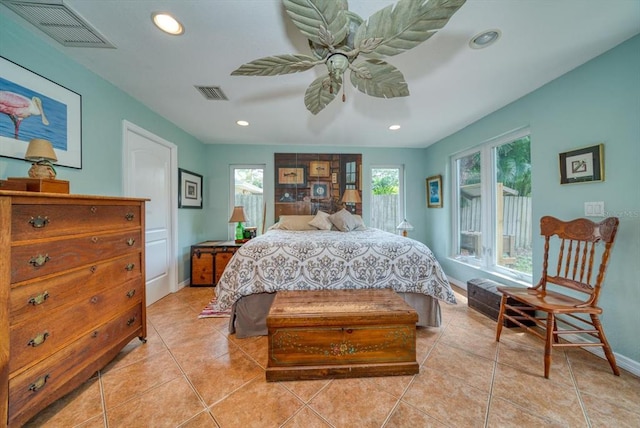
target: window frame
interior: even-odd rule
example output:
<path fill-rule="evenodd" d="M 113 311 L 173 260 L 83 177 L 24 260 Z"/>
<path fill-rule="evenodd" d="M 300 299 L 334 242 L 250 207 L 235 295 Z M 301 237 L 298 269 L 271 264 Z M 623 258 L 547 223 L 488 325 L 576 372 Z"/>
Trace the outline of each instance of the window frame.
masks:
<path fill-rule="evenodd" d="M 474 267 L 487 272 L 504 276 L 510 279 L 528 284 L 532 284 L 532 275 L 499 265 L 495 256 L 497 246 L 496 237 L 497 199 L 496 191 L 497 165 L 497 147 L 514 142 L 525 137 L 531 137 L 530 127 L 524 127 L 485 141 L 478 145 L 463 151 L 456 153 L 450 157 L 451 180 L 450 191 L 452 204 L 451 217 L 451 239 L 450 258 L 467 266 Z M 480 153 L 480 168 L 481 216 L 481 232 L 483 237 L 480 261 L 474 262 L 468 260 L 462 260 L 458 253 L 460 245 L 460 197 L 459 174 L 457 163 L 460 159 L 475 153 Z M 491 241 L 489 247 L 484 237 L 491 236 Z"/>
<path fill-rule="evenodd" d="M 267 201 L 266 176 L 266 164 L 229 164 L 229 188 L 228 211 L 227 218 L 230 218 L 235 204 L 235 170 L 240 169 L 262 169 L 263 173 L 263 204 Z M 235 236 L 235 224 L 228 224 L 228 237 L 232 237 Z M 257 225 L 257 233 L 261 235 L 261 229 L 260 225 Z M 262 214 L 266 217 L 266 212 Z"/>
<path fill-rule="evenodd" d="M 396 225 L 403 221 L 406 217 L 406 199 L 405 195 L 406 191 L 405 182 L 405 164 L 378 164 L 376 165 L 370 165 L 369 170 L 369 174 L 370 182 L 369 180 L 370 192 L 369 192 L 371 203 L 369 214 L 369 225 L 373 224 L 372 216 L 374 212 L 373 201 L 373 170 L 378 169 L 398 169 L 398 213 L 399 219 L 397 219 Z M 392 233 L 401 233 L 401 231 L 396 231 Z"/>

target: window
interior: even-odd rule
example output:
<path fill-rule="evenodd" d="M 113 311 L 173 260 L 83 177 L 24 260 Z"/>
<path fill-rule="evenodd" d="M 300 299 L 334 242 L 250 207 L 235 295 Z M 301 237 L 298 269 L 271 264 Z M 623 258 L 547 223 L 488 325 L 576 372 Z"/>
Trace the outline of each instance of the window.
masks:
<path fill-rule="evenodd" d="M 376 228 L 393 233 L 399 233 L 396 229 L 397 225 L 404 219 L 404 171 L 402 166 L 381 166 L 379 167 L 372 167 L 371 172 L 372 180 L 371 187 L 372 191 L 371 196 L 371 217 L 370 226 Z"/>
<path fill-rule="evenodd" d="M 531 248 L 532 231 L 531 208 L 531 172 L 530 139 L 528 130 L 521 130 L 484 144 L 478 148 L 456 155 L 452 159 L 454 205 L 454 257 L 461 262 L 530 282 L 532 265 Z"/>
<path fill-rule="evenodd" d="M 243 206 L 247 219 L 245 223 L 245 227 L 257 227 L 257 233 L 261 233 L 264 213 L 264 198 L 263 194 L 264 184 L 263 178 L 264 172 L 264 165 L 231 165 L 231 183 L 232 187 L 229 214 L 230 216 L 234 206 Z M 235 229 L 235 225 L 230 225 L 230 234 L 232 229 Z"/>

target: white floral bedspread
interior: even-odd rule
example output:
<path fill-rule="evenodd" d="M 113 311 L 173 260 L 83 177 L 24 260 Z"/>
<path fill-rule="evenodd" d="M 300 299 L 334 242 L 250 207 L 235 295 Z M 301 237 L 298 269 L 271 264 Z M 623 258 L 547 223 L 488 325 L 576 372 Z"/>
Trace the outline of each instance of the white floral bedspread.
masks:
<path fill-rule="evenodd" d="M 381 288 L 391 288 L 399 292 L 422 293 L 452 304 L 457 302 L 445 274 L 429 248 L 417 241 L 372 228 L 361 231 L 344 232 L 332 231 L 300 231 L 272 230 L 263 235 L 251 240 L 240 247 L 228 264 L 216 288 L 217 301 L 220 309 L 227 309 L 240 298 L 251 294 L 284 290 L 352 289 Z"/>

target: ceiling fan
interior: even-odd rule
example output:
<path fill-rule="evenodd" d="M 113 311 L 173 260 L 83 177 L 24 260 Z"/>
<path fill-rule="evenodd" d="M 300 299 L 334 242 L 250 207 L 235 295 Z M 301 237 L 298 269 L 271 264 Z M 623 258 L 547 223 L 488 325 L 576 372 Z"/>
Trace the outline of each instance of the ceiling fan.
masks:
<path fill-rule="evenodd" d="M 288 54 L 265 57 L 247 63 L 234 70 L 230 75 L 257 76 L 271 76 L 301 72 L 322 64 L 326 65 L 328 72 L 314 80 L 306 91 L 304 101 L 308 110 L 315 115 L 323 109 L 332 101 L 342 88 L 344 73 L 349 69 L 351 83 L 360 91 L 371 96 L 389 98 L 408 96 L 409 91 L 403 75 L 397 68 L 380 58 L 396 55 L 413 48 L 429 38 L 445 25 L 466 0 L 401 0 L 376 12 L 365 21 L 358 15 L 348 10 L 348 0 L 283 0 L 284 9 L 296 26 L 308 40 L 313 56 L 298 54 Z M 367 58 L 363 61 L 354 62 L 361 55 Z M 342 100 L 346 99 L 343 91 Z"/>

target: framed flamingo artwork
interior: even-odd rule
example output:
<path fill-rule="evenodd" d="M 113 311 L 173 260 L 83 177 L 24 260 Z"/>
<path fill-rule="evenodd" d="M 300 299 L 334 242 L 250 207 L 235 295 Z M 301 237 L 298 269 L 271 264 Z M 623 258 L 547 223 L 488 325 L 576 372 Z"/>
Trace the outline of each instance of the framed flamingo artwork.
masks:
<path fill-rule="evenodd" d="M 58 159 L 55 165 L 82 169 L 81 120 L 81 96 L 76 93 L 5 58 L 0 57 L 0 156 L 19 159 L 23 159 L 30 140 L 36 138 L 50 140 Z"/>

